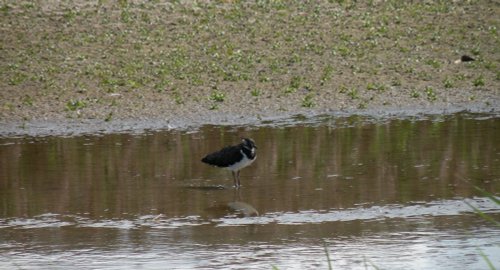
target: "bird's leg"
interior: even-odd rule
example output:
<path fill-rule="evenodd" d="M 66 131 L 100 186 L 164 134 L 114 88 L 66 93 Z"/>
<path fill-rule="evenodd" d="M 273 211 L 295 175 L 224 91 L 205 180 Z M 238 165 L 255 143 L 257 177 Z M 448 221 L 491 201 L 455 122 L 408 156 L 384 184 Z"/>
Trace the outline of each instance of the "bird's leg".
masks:
<path fill-rule="evenodd" d="M 230 171 L 232 172 L 233 180 L 233 186 L 236 188 L 238 188 L 237 179 L 235 171 Z"/>
<path fill-rule="evenodd" d="M 237 188 L 240 188 L 241 184 L 240 185 L 240 180 L 239 176 L 240 172 L 239 169 L 236 173 L 237 181 Z"/>

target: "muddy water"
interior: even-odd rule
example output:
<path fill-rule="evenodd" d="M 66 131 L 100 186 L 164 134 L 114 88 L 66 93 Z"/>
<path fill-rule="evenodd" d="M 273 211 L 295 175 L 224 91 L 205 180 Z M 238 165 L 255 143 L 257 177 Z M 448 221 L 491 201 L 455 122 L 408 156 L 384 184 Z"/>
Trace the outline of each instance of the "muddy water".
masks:
<path fill-rule="evenodd" d="M 388 120 L 359 117 L 300 119 L 249 127 L 206 126 L 190 131 L 170 131 L 73 137 L 0 138 L 0 269 L 273 269 L 328 269 L 328 255 L 334 269 L 366 269 L 374 266 L 385 269 L 484 269 L 488 267 L 482 253 L 496 266 L 500 267 L 500 229 L 475 214 L 470 205 L 485 212 L 494 219 L 500 219 L 500 208 L 474 186 L 496 194 L 500 187 L 500 119 L 483 115 L 458 114 L 444 117 L 426 117 Z M 200 158 L 221 146 L 237 142 L 244 136 L 252 137 L 259 147 L 257 162 L 241 172 L 242 189 L 234 191 L 230 173 L 201 163 Z"/>

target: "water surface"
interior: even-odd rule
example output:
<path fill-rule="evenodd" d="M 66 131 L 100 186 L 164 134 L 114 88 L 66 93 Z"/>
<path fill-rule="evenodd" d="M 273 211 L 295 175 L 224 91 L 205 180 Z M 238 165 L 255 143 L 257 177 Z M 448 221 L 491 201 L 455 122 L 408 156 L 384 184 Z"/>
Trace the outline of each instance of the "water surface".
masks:
<path fill-rule="evenodd" d="M 500 184 L 500 119 L 486 115 L 458 114 L 454 115 L 384 120 L 365 117 L 322 117 L 251 126 L 206 126 L 190 131 L 156 131 L 134 134 L 91 135 L 75 137 L 0 138 L 0 268 L 19 269 L 194 269 L 272 269 L 273 265 L 281 269 L 328 268 L 325 246 L 335 269 L 363 269 L 375 266 L 385 269 L 486 269 L 487 265 L 481 252 L 499 268 L 500 264 L 500 228 L 474 214 L 471 204 L 498 221 L 500 208 L 475 186 L 497 195 Z M 257 162 L 241 172 L 242 189 L 234 191 L 230 172 L 201 164 L 200 159 L 206 154 L 223 146 L 239 142 L 241 137 L 252 137 L 259 147 Z"/>

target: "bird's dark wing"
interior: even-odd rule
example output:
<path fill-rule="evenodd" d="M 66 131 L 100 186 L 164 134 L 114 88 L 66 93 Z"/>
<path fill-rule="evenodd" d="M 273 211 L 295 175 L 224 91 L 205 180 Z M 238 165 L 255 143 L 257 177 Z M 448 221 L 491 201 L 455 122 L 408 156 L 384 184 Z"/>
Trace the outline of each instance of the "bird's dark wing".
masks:
<path fill-rule="evenodd" d="M 227 167 L 241 160 L 242 156 L 240 152 L 241 148 L 238 144 L 238 146 L 229 146 L 222 149 L 216 152 L 209 154 L 202 159 L 201 161 L 208 164 L 219 167 Z"/>

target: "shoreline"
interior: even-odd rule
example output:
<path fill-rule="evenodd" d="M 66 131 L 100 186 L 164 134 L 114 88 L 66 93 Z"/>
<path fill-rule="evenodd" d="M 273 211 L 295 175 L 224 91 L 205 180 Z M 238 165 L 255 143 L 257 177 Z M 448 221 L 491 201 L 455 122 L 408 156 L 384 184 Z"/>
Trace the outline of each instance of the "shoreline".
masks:
<path fill-rule="evenodd" d="M 493 100 L 488 105 L 481 102 L 452 105 L 411 106 L 397 107 L 383 107 L 368 109 L 327 110 L 323 109 L 306 110 L 291 112 L 281 112 L 267 113 L 256 115 L 230 114 L 219 112 L 214 112 L 210 114 L 184 115 L 169 118 L 155 117 L 141 117 L 125 119 L 119 119 L 108 121 L 97 119 L 63 119 L 16 121 L 8 121 L 0 120 L 0 138 L 21 137 L 34 137 L 63 136 L 67 137 L 89 135 L 103 135 L 115 133 L 142 133 L 150 131 L 159 131 L 163 130 L 180 131 L 195 130 L 206 125 L 235 126 L 246 126 L 255 127 L 271 125 L 276 126 L 316 122 L 318 118 L 326 117 L 333 118 L 343 118 L 353 116 L 359 116 L 378 119 L 393 119 L 415 117 L 420 118 L 439 115 L 450 115 L 459 113 L 486 114 L 495 117 L 500 117 L 500 100 Z"/>

